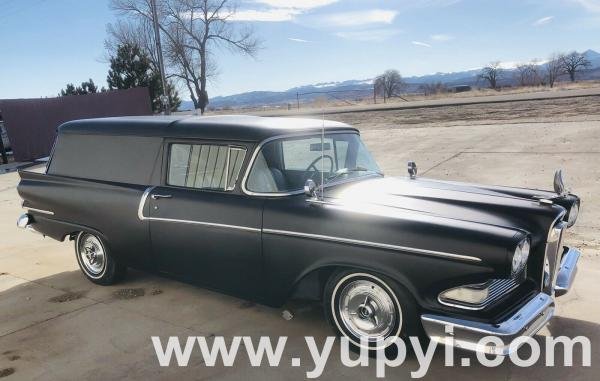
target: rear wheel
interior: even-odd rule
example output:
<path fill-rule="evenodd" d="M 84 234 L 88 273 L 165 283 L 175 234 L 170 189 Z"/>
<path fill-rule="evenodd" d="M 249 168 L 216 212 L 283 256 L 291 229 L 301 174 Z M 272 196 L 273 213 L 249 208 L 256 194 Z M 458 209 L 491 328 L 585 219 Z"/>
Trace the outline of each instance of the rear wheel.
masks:
<path fill-rule="evenodd" d="M 126 267 L 116 261 L 107 249 L 101 238 L 93 234 L 85 232 L 80 232 L 75 241 L 75 247 L 76 257 L 80 268 L 86 277 L 91 281 L 97 284 L 104 285 L 108 285 L 113 284 L 122 279 L 125 275 L 126 271 Z"/>
<path fill-rule="evenodd" d="M 338 335 L 347 337 L 356 349 L 363 346 L 371 350 L 381 349 L 391 342 L 385 339 L 401 338 L 405 339 L 410 336 L 419 336 L 420 327 L 414 298 L 402 287 L 387 277 L 370 273 L 353 271 L 349 270 L 336 273 L 332 275 L 325 286 L 324 295 L 324 308 L 331 324 Z"/>

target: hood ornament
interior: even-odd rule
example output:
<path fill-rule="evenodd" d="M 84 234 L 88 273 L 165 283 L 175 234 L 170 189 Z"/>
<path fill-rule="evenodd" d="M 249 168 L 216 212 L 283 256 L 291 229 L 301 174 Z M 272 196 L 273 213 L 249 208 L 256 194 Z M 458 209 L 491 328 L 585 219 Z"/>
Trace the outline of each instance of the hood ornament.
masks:
<path fill-rule="evenodd" d="M 417 175 L 417 166 L 415 162 L 413 161 L 408 161 L 408 172 L 411 179 L 415 179 Z"/>
<path fill-rule="evenodd" d="M 560 169 L 555 172 L 553 184 L 554 188 L 554 190 L 558 195 L 562 196 L 568 193 L 568 192 L 565 186 L 562 174 L 562 169 Z"/>

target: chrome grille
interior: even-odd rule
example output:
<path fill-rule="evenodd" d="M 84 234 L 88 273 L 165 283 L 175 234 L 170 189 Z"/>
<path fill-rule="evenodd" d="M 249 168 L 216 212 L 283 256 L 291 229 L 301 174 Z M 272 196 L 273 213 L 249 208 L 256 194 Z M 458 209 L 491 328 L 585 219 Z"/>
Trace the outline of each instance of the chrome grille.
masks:
<path fill-rule="evenodd" d="M 520 276 L 519 278 L 501 279 L 495 279 L 491 281 L 489 288 L 489 293 L 488 298 L 481 304 L 487 305 L 498 298 L 506 294 L 518 286 L 521 282 L 517 281 L 517 279 L 521 279 Z"/>
<path fill-rule="evenodd" d="M 520 285 L 526 278 L 527 266 L 522 271 L 510 278 L 492 279 L 485 283 L 477 286 L 481 288 L 488 288 L 488 297 L 478 304 L 469 304 L 451 300 L 446 300 L 439 298 L 439 302 L 445 305 L 466 309 L 475 310 L 480 310 L 490 305 L 501 297 L 506 295 Z"/>

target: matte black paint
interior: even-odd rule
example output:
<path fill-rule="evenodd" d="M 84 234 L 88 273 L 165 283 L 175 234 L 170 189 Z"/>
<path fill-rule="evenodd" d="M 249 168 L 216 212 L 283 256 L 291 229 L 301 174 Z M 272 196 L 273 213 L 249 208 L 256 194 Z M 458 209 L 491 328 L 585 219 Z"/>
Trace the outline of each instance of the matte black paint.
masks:
<path fill-rule="evenodd" d="M 412 293 L 422 309 L 495 321 L 525 301 L 528 294 L 539 288 L 546 236 L 553 222 L 579 199 L 575 196 L 558 197 L 555 193 L 529 189 L 485 186 L 423 179 L 393 178 L 369 178 L 326 188 L 325 199 L 322 203 L 308 202 L 306 196 L 266 197 L 248 196 L 240 191 L 240 180 L 232 192 L 220 192 L 174 187 L 165 184 L 166 160 L 165 145 L 173 141 L 194 141 L 210 139 L 247 146 L 247 152 L 242 173 L 246 170 L 255 147 L 264 139 L 285 134 L 316 133 L 322 121 L 245 117 L 216 117 L 183 119 L 154 117 L 150 118 L 113 118 L 69 122 L 59 128 L 58 143 L 47 175 L 22 171 L 18 190 L 25 206 L 54 211 L 52 216 L 31 211 L 37 231 L 58 240 L 79 231 L 90 231 L 101 235 L 112 252 L 128 265 L 166 274 L 275 306 L 282 304 L 303 279 L 316 279 L 313 272 L 337 267 L 352 267 L 384 274 L 396 280 Z M 512 253 L 517 243 L 527 235 L 532 239 L 532 247 L 528 268 L 529 280 L 509 296 L 483 311 L 469 312 L 443 306 L 436 301 L 439 292 L 455 286 L 509 276 Z M 94 139 L 79 139 L 84 146 L 63 144 L 62 139 L 76 141 L 84 135 L 112 136 L 117 143 L 122 136 L 144 136 L 143 143 L 135 147 L 139 160 L 112 169 L 120 182 L 107 180 L 111 168 L 103 167 L 101 177 L 91 168 L 78 168 L 77 157 L 93 147 Z M 315 239 L 268 233 L 270 229 L 328 236 L 478 257 L 480 262 Z M 117 144 L 104 144 L 102 148 L 113 164 L 130 155 Z M 173 198 L 153 200 L 149 197 L 143 207 L 144 220 L 138 219 L 138 208 L 143 192 L 153 185 L 152 194 L 168 194 Z M 251 231 L 160 220 L 152 218 L 204 222 L 247 227 L 257 230 Z M 328 122 L 327 130 L 357 132 L 344 124 Z M 555 201 L 551 206 L 539 204 L 538 197 Z M 133 180 L 122 182 L 129 174 Z M 292 120 L 295 127 L 285 127 Z M 139 172 L 130 173 L 137 165 Z"/>

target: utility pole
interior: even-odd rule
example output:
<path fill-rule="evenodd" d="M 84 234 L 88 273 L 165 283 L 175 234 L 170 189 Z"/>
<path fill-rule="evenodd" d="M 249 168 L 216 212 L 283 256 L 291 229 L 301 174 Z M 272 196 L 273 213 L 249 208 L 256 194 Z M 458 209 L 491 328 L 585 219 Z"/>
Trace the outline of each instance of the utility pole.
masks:
<path fill-rule="evenodd" d="M 155 38 L 159 68 L 161 78 L 163 93 L 161 97 L 161 102 L 162 100 L 165 115 L 170 115 L 170 106 L 168 97 L 167 92 L 167 84 L 165 76 L 163 57 L 160 39 L 160 35 L 156 2 L 156 0 L 151 0 L 152 15 Z"/>
<path fill-rule="evenodd" d="M 299 98 L 299 94 L 298 92 L 296 93 L 297 99 L 297 108 L 299 111 L 300 107 Z"/>

